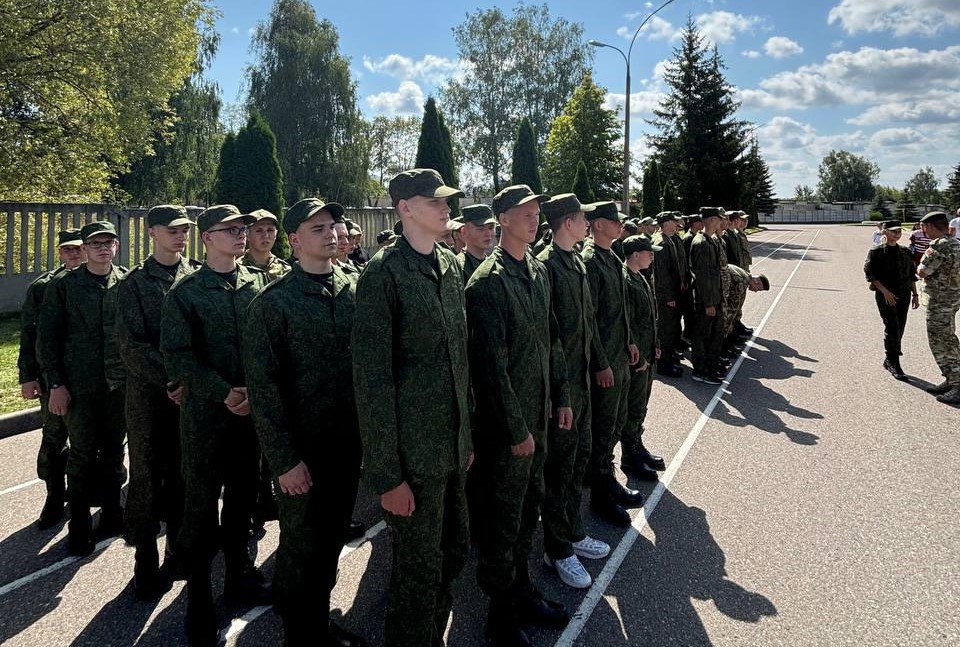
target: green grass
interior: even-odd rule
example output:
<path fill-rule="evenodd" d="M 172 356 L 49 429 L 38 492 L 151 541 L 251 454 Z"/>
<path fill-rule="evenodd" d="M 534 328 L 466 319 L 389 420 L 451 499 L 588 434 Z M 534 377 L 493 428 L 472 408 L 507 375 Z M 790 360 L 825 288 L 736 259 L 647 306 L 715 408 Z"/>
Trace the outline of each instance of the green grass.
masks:
<path fill-rule="evenodd" d="M 19 313 L 0 314 L 0 414 L 16 411 L 36 406 L 36 401 L 25 401 L 20 397 L 19 377 L 17 367 L 17 360 L 19 345 Z"/>

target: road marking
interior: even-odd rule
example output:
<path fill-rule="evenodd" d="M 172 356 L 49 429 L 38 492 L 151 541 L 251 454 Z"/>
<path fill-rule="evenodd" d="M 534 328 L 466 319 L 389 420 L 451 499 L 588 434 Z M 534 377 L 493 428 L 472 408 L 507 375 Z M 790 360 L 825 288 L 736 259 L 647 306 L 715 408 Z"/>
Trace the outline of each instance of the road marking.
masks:
<path fill-rule="evenodd" d="M 220 643 L 228 647 L 235 646 L 240 636 L 247 626 L 258 618 L 271 608 L 270 606 L 259 606 L 251 609 L 241 617 L 233 619 L 220 638 Z M 381 521 L 369 529 L 368 529 L 362 538 L 344 546 L 340 554 L 339 560 L 342 560 L 350 554 L 365 544 L 371 541 L 382 531 L 387 527 L 385 521 Z"/>
<path fill-rule="evenodd" d="M 751 270 L 755 267 L 775 254 L 798 237 L 804 233 L 809 233 L 801 231 L 781 245 L 772 252 L 758 261 L 751 263 Z M 805 256 L 807 250 L 804 250 L 804 256 Z M 819 234 L 819 230 L 817 230 L 817 235 Z"/>
<path fill-rule="evenodd" d="M 37 478 L 5 489 L 0 491 L 0 496 L 15 492 L 32 486 L 42 482 L 41 479 Z"/>
<path fill-rule="evenodd" d="M 751 251 L 760 247 L 764 245 L 776 242 L 780 239 L 789 234 L 793 230 L 786 230 L 788 231 L 781 232 L 774 236 L 770 239 L 761 241 L 755 244 L 751 245 Z"/>
<path fill-rule="evenodd" d="M 45 576 L 51 574 L 86 558 L 84 557 L 71 556 L 12 582 L 0 587 L 0 597 L 1 597 Z M 95 545 L 94 552 L 90 555 L 95 555 L 121 539 L 118 537 L 105 539 Z"/>
<path fill-rule="evenodd" d="M 752 347 L 754 341 L 763 329 L 779 303 L 820 232 L 819 228 L 755 330 L 750 340 L 702 413 L 644 505 L 641 512 L 632 521 L 631 526 L 625 533 L 616 549 L 611 555 L 556 643 L 554 647 L 571 647 L 582 632 L 594 610 L 657 506 L 663 494 L 670 484 L 707 423 L 711 420 L 715 408 L 727 393 L 727 389 Z"/>

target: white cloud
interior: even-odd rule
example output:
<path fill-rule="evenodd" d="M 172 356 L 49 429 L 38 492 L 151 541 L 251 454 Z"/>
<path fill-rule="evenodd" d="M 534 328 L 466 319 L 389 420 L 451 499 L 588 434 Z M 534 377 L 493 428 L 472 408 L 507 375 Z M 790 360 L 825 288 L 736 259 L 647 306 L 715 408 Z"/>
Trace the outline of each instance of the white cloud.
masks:
<path fill-rule="evenodd" d="M 741 52 L 742 56 L 751 59 L 755 59 L 761 56 L 760 52 L 753 50 L 746 50 Z"/>
<path fill-rule="evenodd" d="M 230 32 L 234 34 L 239 34 L 239 28 L 235 26 L 230 29 Z"/>
<path fill-rule="evenodd" d="M 909 128 L 889 128 L 878 131 L 871 136 L 870 141 L 871 146 L 876 147 L 894 148 L 919 143 L 925 141 L 925 137 L 916 129 L 907 127 Z"/>
<path fill-rule="evenodd" d="M 851 124 L 863 126 L 873 126 L 891 123 L 913 123 L 922 124 L 945 123 L 951 124 L 960 122 L 960 92 L 955 93 L 931 93 L 924 99 L 893 102 L 886 102 L 870 107 L 858 116 L 848 120 Z"/>
<path fill-rule="evenodd" d="M 805 49 L 794 41 L 789 38 L 781 36 L 775 36 L 768 39 L 764 45 L 764 50 L 768 56 L 775 58 L 784 58 L 802 53 Z"/>
<path fill-rule="evenodd" d="M 935 35 L 945 28 L 960 26 L 960 4 L 955 0 L 842 0 L 840 4 L 833 7 L 829 12 L 828 19 L 829 25 L 838 22 L 849 35 L 864 32 L 891 31 L 897 36 L 916 34 Z"/>
<path fill-rule="evenodd" d="M 629 40 L 632 36 L 633 30 L 626 26 L 620 26 L 616 31 L 617 35 L 621 38 Z"/>
<path fill-rule="evenodd" d="M 425 101 L 424 93 L 418 84 L 409 80 L 403 80 L 396 92 L 381 92 L 366 97 L 366 102 L 374 113 L 390 116 L 407 115 L 417 115 L 422 112 Z"/>
<path fill-rule="evenodd" d="M 679 39 L 682 33 L 682 29 L 677 28 L 671 23 L 657 16 L 653 16 L 641 30 L 639 36 L 644 36 L 651 40 L 674 40 Z M 637 27 L 627 26 L 620 26 L 616 32 L 618 36 L 628 41 L 632 39 Z M 627 14 L 628 20 L 633 20 L 629 17 L 634 14 Z M 636 16 L 641 15 L 636 11 Z"/>
<path fill-rule="evenodd" d="M 630 110 L 631 116 L 646 118 L 650 118 L 654 109 L 659 106 L 660 102 L 666 95 L 659 89 L 650 89 L 644 89 L 638 92 L 631 92 L 630 97 Z M 625 100 L 625 93 L 608 93 L 603 104 L 605 108 L 619 110 L 621 117 Z"/>
<path fill-rule="evenodd" d="M 404 80 L 415 80 L 438 85 L 450 78 L 462 74 L 467 66 L 461 61 L 429 54 L 418 60 L 413 59 L 399 54 L 391 54 L 381 59 L 373 59 L 363 56 L 363 67 L 371 72 L 384 74 Z"/>
<path fill-rule="evenodd" d="M 763 19 L 758 16 L 747 16 L 726 11 L 714 11 L 714 12 L 698 15 L 696 21 L 702 35 L 713 43 L 722 44 L 734 41 L 738 33 L 751 32 L 763 23 Z"/>
<path fill-rule="evenodd" d="M 831 49 L 841 49 L 844 45 L 845 44 L 843 40 L 835 40 L 831 42 Z"/>

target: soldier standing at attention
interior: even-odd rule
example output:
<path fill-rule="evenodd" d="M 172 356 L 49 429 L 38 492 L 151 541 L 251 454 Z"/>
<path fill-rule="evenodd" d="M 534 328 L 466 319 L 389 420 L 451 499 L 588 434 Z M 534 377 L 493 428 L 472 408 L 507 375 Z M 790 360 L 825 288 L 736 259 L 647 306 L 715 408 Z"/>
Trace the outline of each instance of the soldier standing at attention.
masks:
<path fill-rule="evenodd" d="M 693 380 L 714 385 L 722 384 L 722 380 L 718 374 L 723 331 L 723 294 L 721 280 L 721 263 L 719 246 L 713 241 L 721 223 L 719 207 L 702 207 L 699 212 L 705 228 L 694 236 L 690 249 L 690 266 L 695 277 L 694 306 L 689 334 L 692 346 Z"/>
<path fill-rule="evenodd" d="M 543 498 L 543 470 L 548 420 L 555 415 L 560 429 L 569 432 L 572 420 L 563 355 L 550 305 L 550 282 L 546 268 L 528 252 L 540 225 L 540 204 L 548 196 L 535 194 L 527 185 L 512 185 L 502 190 L 493 198 L 493 210 L 502 229 L 499 244 L 475 272 L 467 285 L 467 316 L 469 328 L 471 373 L 476 400 L 474 443 L 477 455 L 477 481 L 483 494 L 476 512 L 483 522 L 478 544 L 477 578 L 481 589 L 490 597 L 488 630 L 496 645 L 529 645 L 523 626 L 532 625 L 562 628 L 570 618 L 562 606 L 546 602 L 530 582 L 528 560 Z"/>
<path fill-rule="evenodd" d="M 463 226 L 459 228 L 459 235 L 464 243 L 464 248 L 456 257 L 463 271 L 463 276 L 465 284 L 482 262 L 490 253 L 494 247 L 496 222 L 492 209 L 488 205 L 482 204 L 477 204 L 464 207 L 462 213 Z"/>
<path fill-rule="evenodd" d="M 112 264 L 120 245 L 113 223 L 97 220 L 84 226 L 80 231 L 87 262 L 81 267 L 63 274 L 49 284 L 40 313 L 38 356 L 43 377 L 50 390 L 49 410 L 52 414 L 65 417 L 70 446 L 66 467 L 69 497 L 68 549 L 72 555 L 88 555 L 94 548 L 90 507 L 99 501 L 101 510 L 98 534 L 105 537 L 120 533 L 122 522 L 121 489 L 126 477 L 123 461 L 123 389 L 112 389 L 108 377 L 108 357 L 112 350 L 106 323 L 114 318 L 116 287 L 126 270 Z"/>
<path fill-rule="evenodd" d="M 450 211 L 448 199 L 464 195 L 457 189 L 445 186 L 438 172 L 428 169 L 413 169 L 397 174 L 389 183 L 390 198 L 402 222 L 402 236 L 371 259 L 358 283 L 352 341 L 354 382 L 363 448 L 363 478 L 371 490 L 379 496 L 392 535 L 393 559 L 385 622 L 385 644 L 389 647 L 430 647 L 442 644 L 452 605 L 452 584 L 466 563 L 470 546 L 465 491 L 466 474 L 473 457 L 470 433 L 469 378 L 464 291 L 461 271 L 453 254 L 435 242 L 445 232 Z"/>
<path fill-rule="evenodd" d="M 338 251 L 334 223 L 343 219 L 343 206 L 309 197 L 290 207 L 282 223 L 299 260 L 290 273 L 264 289 L 249 305 L 244 333 L 244 363 L 251 408 L 260 443 L 277 480 L 280 521 L 280 539 L 274 576 L 275 608 L 283 620 L 284 644 L 288 647 L 316 644 L 346 646 L 366 643 L 331 622 L 326 638 L 322 620 L 329 617 L 330 598 L 358 487 L 362 451 L 352 386 L 350 342 L 355 304 L 355 283 L 331 263 Z"/>
<path fill-rule="evenodd" d="M 661 212 L 656 218 L 662 230 L 653 236 L 653 243 L 663 249 L 653 256 L 653 264 L 655 280 L 656 308 L 654 313 L 657 318 L 658 347 L 663 351 L 656 362 L 657 373 L 669 377 L 681 377 L 683 372 L 678 359 L 674 353 L 677 341 L 675 337 L 680 331 L 681 301 L 684 283 L 684 265 L 682 257 L 683 251 L 680 241 L 676 238 L 677 224 L 674 212 Z"/>
<path fill-rule="evenodd" d="M 37 526 L 41 531 L 51 528 L 62 519 L 65 500 L 65 472 L 68 455 L 67 444 L 67 429 L 62 417 L 52 414 L 49 409 L 49 391 L 44 384 L 37 355 L 37 334 L 40 312 L 48 284 L 63 274 L 80 266 L 85 260 L 79 230 L 65 230 L 58 232 L 58 252 L 60 264 L 56 269 L 41 274 L 28 286 L 21 311 L 21 326 L 19 351 L 17 364 L 22 398 L 28 400 L 39 398 L 42 424 L 42 436 L 37 458 L 37 473 L 39 478 L 45 482 L 47 492 L 45 501 L 37 522 Z"/>
<path fill-rule="evenodd" d="M 338 252 L 337 256 L 334 260 L 334 264 L 355 281 L 361 272 L 352 262 L 349 258 L 349 254 L 351 250 L 351 246 L 349 231 L 349 226 L 345 218 L 343 221 L 335 223 L 338 245 Z"/>
<path fill-rule="evenodd" d="M 582 255 L 587 271 L 597 324 L 601 340 L 601 355 L 595 360 L 595 366 L 608 366 L 612 371 L 594 372 L 594 386 L 591 390 L 592 422 L 592 447 L 587 479 L 591 487 L 591 509 L 608 523 L 624 527 L 630 525 L 630 518 L 624 507 L 640 507 L 644 498 L 639 492 L 622 486 L 617 480 L 613 470 L 613 452 L 627 422 L 630 367 L 639 361 L 639 353 L 630 328 L 627 300 L 626 268 L 611 250 L 612 243 L 619 238 L 624 217 L 617 209 L 616 202 L 597 202 L 587 216 L 591 224 L 592 238 L 586 240 Z"/>
<path fill-rule="evenodd" d="M 927 299 L 927 336 L 932 353 L 945 379 L 943 383 L 929 389 L 931 393 L 937 394 L 937 401 L 953 404 L 960 403 L 960 345 L 956 333 L 956 317 L 960 304 L 960 240 L 950 235 L 947 215 L 943 212 L 930 212 L 921 219 L 922 226 L 931 243 L 917 269 L 918 276 L 924 280 Z"/>
<path fill-rule="evenodd" d="M 244 265 L 256 267 L 266 272 L 271 281 L 281 277 L 290 270 L 291 264 L 273 254 L 272 250 L 277 238 L 279 222 L 277 216 L 264 209 L 258 209 L 249 214 L 257 219 L 248 231 L 248 249 L 239 262 Z"/>
<path fill-rule="evenodd" d="M 212 561 L 219 548 L 223 548 L 225 565 L 224 594 L 227 601 L 250 605 L 268 604 L 271 596 L 248 554 L 249 525 L 256 496 L 259 450 L 251 419 L 241 355 L 241 336 L 246 310 L 251 300 L 270 280 L 265 272 L 236 263 L 246 247 L 247 227 L 257 221 L 254 216 L 241 214 L 234 205 L 211 206 L 199 214 L 197 224 L 207 257 L 200 269 L 182 278 L 169 290 L 162 309 L 160 346 L 170 382 L 184 386 L 181 403 L 181 444 L 185 497 L 183 525 L 177 542 L 186 563 L 187 591 L 186 633 L 190 645 L 216 645 L 218 634 L 210 580 Z M 218 524 L 218 503 L 223 488 L 223 505 Z"/>
<path fill-rule="evenodd" d="M 587 535 L 583 527 L 581 509 L 583 479 L 589 462 L 592 441 L 590 389 L 592 373 L 604 371 L 612 377 L 611 369 L 593 361 L 604 354 L 597 347 L 600 343 L 585 265 L 574 247 L 586 237 L 587 227 L 585 212 L 593 207 L 581 205 L 575 194 L 560 194 L 541 204 L 542 211 L 552 231 L 551 241 L 537 257 L 547 269 L 551 287 L 551 304 L 563 348 L 570 405 L 574 418 L 569 429 L 561 429 L 557 416 L 550 419 L 547 436 L 547 453 L 544 468 L 545 496 L 542 511 L 545 562 L 554 567 L 563 582 L 576 588 L 588 588 L 593 581 L 578 558 L 601 559 L 609 554 L 610 546 Z"/>

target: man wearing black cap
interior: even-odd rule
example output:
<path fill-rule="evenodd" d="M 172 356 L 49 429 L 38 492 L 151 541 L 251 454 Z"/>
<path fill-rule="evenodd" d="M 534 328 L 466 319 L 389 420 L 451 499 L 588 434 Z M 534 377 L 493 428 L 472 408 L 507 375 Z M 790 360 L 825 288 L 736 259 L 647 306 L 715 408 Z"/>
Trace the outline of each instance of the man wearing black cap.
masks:
<path fill-rule="evenodd" d="M 932 353 L 944 377 L 944 382 L 927 390 L 937 395 L 937 401 L 952 404 L 960 404 L 960 345 L 956 333 L 956 315 L 960 306 L 960 240 L 949 234 L 949 224 L 945 212 L 930 212 L 920 220 L 924 233 L 932 240 L 917 269 L 918 276 L 924 280 L 924 289 L 928 300 L 926 324 L 928 340 Z"/>
<path fill-rule="evenodd" d="M 198 214 L 197 227 L 206 252 L 206 260 L 198 270 L 182 278 L 169 290 L 162 307 L 160 347 L 169 381 L 184 387 L 181 402 L 181 445 L 185 494 L 184 520 L 177 544 L 186 562 L 187 596 L 186 632 L 191 645 L 215 645 L 217 638 L 217 625 L 210 580 L 212 560 L 220 547 L 224 553 L 225 568 L 224 593 L 227 600 L 249 605 L 269 603 L 270 596 L 250 558 L 247 545 L 250 521 L 256 496 L 259 450 L 251 418 L 241 354 L 241 334 L 249 301 L 270 281 L 265 271 L 236 263 L 245 250 L 247 227 L 257 221 L 254 216 L 240 213 L 234 205 L 215 205 Z M 222 511 L 218 518 L 218 502 L 222 488 L 224 492 Z"/>
<path fill-rule="evenodd" d="M 376 239 L 378 247 L 378 251 L 391 244 L 396 240 L 397 236 L 393 231 L 389 230 L 383 230 L 377 234 Z"/>
<path fill-rule="evenodd" d="M 723 290 L 721 280 L 722 269 L 719 245 L 714 238 L 721 225 L 720 209 L 715 207 L 702 207 L 699 212 L 705 228 L 695 236 L 691 244 L 690 265 L 695 278 L 694 309 L 689 334 L 692 346 L 693 376 L 695 381 L 716 385 L 723 383 L 720 374 L 720 356 L 723 337 Z"/>
<path fill-rule="evenodd" d="M 457 257 L 463 271 L 464 283 L 466 283 L 475 271 L 492 250 L 494 246 L 496 220 L 490 207 L 484 204 L 475 204 L 462 208 L 462 217 L 463 223 L 458 232 L 464 243 L 464 247 Z"/>
<path fill-rule="evenodd" d="M 90 507 L 99 501 L 101 507 L 99 534 L 110 537 L 120 531 L 122 522 L 121 487 L 126 478 L 123 460 L 123 390 L 111 388 L 108 357 L 114 353 L 113 337 L 108 336 L 108 327 L 115 317 L 117 285 L 126 271 L 112 264 L 120 245 L 113 224 L 107 221 L 96 221 L 83 226 L 81 236 L 87 260 L 79 269 L 62 274 L 47 287 L 40 313 L 38 355 L 43 377 L 50 390 L 49 408 L 52 414 L 64 416 L 71 445 L 66 467 L 71 518 L 68 527 L 68 548 L 73 555 L 88 555 L 94 548 Z"/>
<path fill-rule="evenodd" d="M 885 222 L 883 227 L 884 243 L 869 250 L 864 266 L 864 273 L 871 290 L 875 291 L 876 302 L 884 327 L 884 338 L 885 358 L 882 366 L 898 380 L 908 379 L 900 366 L 901 342 L 910 306 L 919 307 L 919 300 L 916 285 L 917 280 L 910 251 L 898 243 L 902 234 L 901 222 L 893 220 Z"/>
<path fill-rule="evenodd" d="M 337 252 L 336 222 L 343 220 L 343 206 L 309 197 L 293 205 L 284 216 L 283 226 L 300 262 L 287 275 L 271 284 L 255 297 L 248 308 L 243 338 L 244 366 L 252 412 L 260 442 L 277 483 L 280 518 L 280 539 L 273 582 L 276 598 L 274 607 L 283 620 L 285 646 L 292 647 L 314 644 L 361 645 L 366 643 L 331 623 L 328 640 L 324 641 L 322 620 L 329 617 L 329 601 L 358 486 L 362 452 L 352 385 L 350 342 L 355 304 L 355 283 L 331 263 Z M 321 621 L 319 636 L 315 627 Z"/>
<path fill-rule="evenodd" d="M 146 225 L 153 244 L 153 253 L 123 278 L 118 289 L 117 339 L 120 356 L 127 369 L 125 410 L 128 429 L 130 460 L 130 479 L 126 510 L 127 528 L 135 547 L 134 592 L 141 600 L 157 597 L 167 590 L 178 569 L 180 555 L 176 548 L 183 512 L 183 485 L 181 476 L 179 406 L 184 388 L 169 381 L 160 350 L 160 331 L 162 302 L 176 280 L 199 269 L 201 263 L 183 256 L 189 231 L 194 224 L 183 206 L 161 205 L 151 208 L 146 215 Z M 160 569 L 156 538 L 161 521 L 166 521 L 166 545 L 164 567 Z"/>
<path fill-rule="evenodd" d="M 61 275 L 80 266 L 85 259 L 79 230 L 66 230 L 58 232 L 58 252 L 60 264 L 56 269 L 41 274 L 28 286 L 21 310 L 21 326 L 19 351 L 17 364 L 22 398 L 27 400 L 39 398 L 42 424 L 42 436 L 37 458 L 37 476 L 46 483 L 46 498 L 37 523 L 39 529 L 44 530 L 52 527 L 62 518 L 65 499 L 65 471 L 67 459 L 67 431 L 63 418 L 51 413 L 48 406 L 49 392 L 43 382 L 37 354 L 37 333 L 40 310 L 48 284 Z"/>
<path fill-rule="evenodd" d="M 250 227 L 248 234 L 248 250 L 240 259 L 240 264 L 256 267 L 266 272 L 270 280 L 275 280 L 288 272 L 291 268 L 291 264 L 273 254 L 272 250 L 277 238 L 279 223 L 277 216 L 265 209 L 257 209 L 249 214 L 257 219 Z"/>
<path fill-rule="evenodd" d="M 676 339 L 680 329 L 680 308 L 684 282 L 684 268 L 682 244 L 676 236 L 677 227 L 676 212 L 669 211 L 658 213 L 657 220 L 662 230 L 653 237 L 652 244 L 663 248 L 653 256 L 653 263 L 655 282 L 658 346 L 662 351 L 656 363 L 658 374 L 670 377 L 681 377 L 682 371 L 678 357 L 675 353 Z"/>
<path fill-rule="evenodd" d="M 429 169 L 415 169 L 398 173 L 389 183 L 390 198 L 402 222 L 402 236 L 370 260 L 358 282 L 352 341 L 354 385 L 363 447 L 363 479 L 379 497 L 393 540 L 392 574 L 386 609 L 385 645 L 422 647 L 442 644 L 452 604 L 452 584 L 468 560 L 469 536 L 465 491 L 466 472 L 473 459 L 468 400 L 470 384 L 467 356 L 467 330 L 462 274 L 453 254 L 435 242 L 446 229 L 450 210 L 448 199 L 464 195 L 457 189 L 445 186 L 439 173 Z"/>
<path fill-rule="evenodd" d="M 598 366 L 608 365 L 612 370 L 612 377 L 608 372 L 594 373 L 594 386 L 591 390 L 592 422 L 592 440 L 591 459 L 586 480 L 591 486 L 591 509 L 603 519 L 615 525 L 628 526 L 631 520 L 624 507 L 640 507 L 644 499 L 639 492 L 622 486 L 616 479 L 613 469 L 613 452 L 627 422 L 630 368 L 639 361 L 639 351 L 634 341 L 629 320 L 626 268 L 611 250 L 612 244 L 620 235 L 624 218 L 613 201 L 593 203 L 594 209 L 586 214 L 591 225 L 592 237 L 586 241 L 582 255 L 587 271 L 601 343 L 602 355 L 597 361 Z"/>
<path fill-rule="evenodd" d="M 682 351 L 690 348 L 688 331 L 692 329 L 691 324 L 694 305 L 693 292 L 695 278 L 690 263 L 690 252 L 693 239 L 703 228 L 703 223 L 698 213 L 685 217 L 685 232 L 680 239 L 683 249 L 685 265 L 685 276 L 684 280 L 687 288 L 683 293 L 681 299 L 682 328 L 681 333 L 676 340 L 677 350 Z"/>

